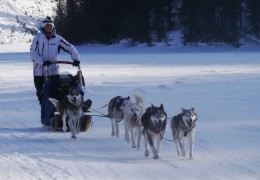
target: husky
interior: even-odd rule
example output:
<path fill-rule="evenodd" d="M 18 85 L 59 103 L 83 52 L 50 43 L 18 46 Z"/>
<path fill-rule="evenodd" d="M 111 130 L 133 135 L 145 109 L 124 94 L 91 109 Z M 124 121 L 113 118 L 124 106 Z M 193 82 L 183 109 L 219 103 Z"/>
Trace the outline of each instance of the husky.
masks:
<path fill-rule="evenodd" d="M 142 129 L 142 125 L 141 118 L 144 112 L 144 102 L 141 96 L 134 94 L 135 102 L 131 102 L 131 100 L 130 100 L 128 105 L 125 107 L 124 114 L 124 118 L 125 136 L 125 140 L 128 142 L 130 142 L 129 134 L 129 130 L 131 134 L 132 148 L 135 148 L 140 149 L 141 133 Z M 136 146 L 134 134 L 134 130 L 137 134 L 137 146 Z"/>
<path fill-rule="evenodd" d="M 79 90 L 73 88 L 69 90 L 69 91 L 62 101 L 62 102 L 59 101 L 53 98 L 49 98 L 50 102 L 53 104 L 56 109 L 56 111 L 62 116 L 63 128 L 62 126 L 63 131 L 66 131 L 67 129 L 66 122 L 68 123 L 71 133 L 71 138 L 77 139 L 76 138 L 76 134 L 79 134 L 80 128 L 80 119 L 83 113 L 83 97 L 82 93 L 79 92 Z"/>
<path fill-rule="evenodd" d="M 130 99 L 129 95 L 128 97 L 117 96 L 113 98 L 112 98 L 109 103 L 108 106 L 108 115 L 111 121 L 112 126 L 112 130 L 111 135 L 114 136 L 116 135 L 117 139 L 119 136 L 119 122 L 121 122 L 123 120 L 124 116 L 123 112 L 125 108 L 128 104 L 130 100 Z"/>
<path fill-rule="evenodd" d="M 167 120 L 167 115 L 165 111 L 164 110 L 163 104 L 160 105 L 160 107 L 155 107 L 152 103 L 151 107 L 148 107 L 143 115 L 141 119 L 143 127 L 143 132 L 145 143 L 145 151 L 144 155 L 147 157 L 149 156 L 148 145 L 148 143 L 153 153 L 153 159 L 158 159 L 159 157 L 159 153 L 161 141 L 165 131 Z M 155 148 L 155 147 L 155 142 L 157 146 L 157 148 Z"/>
<path fill-rule="evenodd" d="M 176 145 L 177 153 L 178 156 L 182 155 L 184 158 L 186 154 L 184 147 L 184 138 L 186 138 L 186 136 L 189 140 L 190 154 L 189 152 L 190 158 L 191 159 L 193 159 L 194 142 L 195 138 L 195 123 L 197 120 L 197 116 L 194 110 L 194 108 L 187 110 L 182 108 L 182 112 L 176 116 L 175 115 L 172 119 L 171 117 L 171 124 L 172 134 Z"/>

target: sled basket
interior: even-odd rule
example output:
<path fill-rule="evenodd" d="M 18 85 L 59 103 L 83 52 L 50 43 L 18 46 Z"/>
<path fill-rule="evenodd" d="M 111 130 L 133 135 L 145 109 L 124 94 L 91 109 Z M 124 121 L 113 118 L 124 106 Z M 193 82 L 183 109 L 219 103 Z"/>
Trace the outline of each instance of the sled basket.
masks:
<path fill-rule="evenodd" d="M 79 89 L 81 89 L 81 86 L 85 86 L 85 84 L 83 76 L 79 65 L 78 70 L 76 75 L 73 75 L 69 73 L 62 73 L 55 79 L 48 79 L 51 81 L 46 81 L 44 87 L 44 89 L 41 94 L 41 123 L 45 126 L 52 126 L 54 131 L 62 131 L 63 123 L 61 117 L 61 115 L 57 112 L 56 112 L 55 108 L 49 100 L 49 96 L 50 97 L 57 99 L 58 101 L 62 101 L 63 99 L 69 91 L 71 87 Z M 80 119 L 80 131 L 87 131 L 91 125 L 91 113 L 89 112 L 85 109 L 83 109 L 83 114 L 81 118 Z M 72 64 L 72 62 L 62 61 L 58 61 L 54 63 L 61 64 Z M 51 83 L 55 84 L 53 89 L 52 90 L 50 89 L 52 84 Z M 68 123 L 66 123 L 67 129 L 67 131 L 71 131 L 69 129 Z M 84 92 L 80 91 L 82 94 L 84 97 Z"/>
<path fill-rule="evenodd" d="M 82 132 L 86 132 L 88 130 L 91 125 L 92 121 L 91 117 L 91 113 L 89 112 L 86 113 L 84 112 L 80 120 L 80 131 Z M 63 131 L 62 129 L 63 125 L 62 118 L 61 120 L 61 115 L 57 112 L 55 112 L 54 115 L 54 121 L 53 130 L 56 131 Z M 71 131 L 70 130 L 68 123 L 66 122 L 67 131 Z"/>
<path fill-rule="evenodd" d="M 91 117 L 91 113 L 83 113 L 83 116 L 81 118 L 81 122 L 80 131 L 85 132 L 88 130 L 91 125 L 92 121 Z"/>

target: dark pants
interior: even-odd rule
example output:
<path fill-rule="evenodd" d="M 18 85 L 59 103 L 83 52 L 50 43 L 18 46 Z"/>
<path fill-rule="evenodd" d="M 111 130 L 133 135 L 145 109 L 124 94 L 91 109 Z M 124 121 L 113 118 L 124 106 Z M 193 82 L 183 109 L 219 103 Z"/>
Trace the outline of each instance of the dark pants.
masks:
<path fill-rule="evenodd" d="M 62 96 L 64 96 L 65 95 L 63 91 L 61 90 L 59 80 L 59 75 L 53 75 L 55 76 L 50 76 L 48 80 L 46 80 L 43 90 L 41 93 L 41 123 L 46 126 L 52 125 L 53 127 L 53 113 L 54 115 L 55 108 L 52 103 L 48 100 L 50 96 L 51 97 L 54 98 L 60 101 L 62 101 Z M 84 93 L 80 84 L 72 84 L 81 92 L 84 96 Z M 87 106 L 91 107 L 91 102 L 88 102 Z"/>
<path fill-rule="evenodd" d="M 54 76 L 50 76 L 49 78 L 51 82 L 50 89 L 50 97 L 52 98 L 56 98 L 54 99 L 60 100 L 61 93 L 59 91 L 60 80 L 59 75 L 52 75 Z"/>
<path fill-rule="evenodd" d="M 40 103 L 41 103 L 42 97 L 40 96 L 44 86 L 45 82 L 45 80 L 46 80 L 44 76 L 34 76 L 34 83 L 36 90 L 36 94 Z M 51 86 L 51 90 L 50 95 L 52 96 L 49 96 L 57 99 L 59 99 L 59 93 L 57 91 L 58 87 L 57 87 L 59 83 L 59 75 L 52 75 L 54 76 L 50 76 L 49 79 L 53 82 Z"/>
<path fill-rule="evenodd" d="M 34 83 L 36 90 L 36 94 L 40 103 L 41 103 L 41 99 L 40 95 L 42 90 L 45 83 L 45 77 L 43 76 L 34 76 Z"/>
<path fill-rule="evenodd" d="M 51 118 L 53 118 L 53 114 L 55 110 L 55 108 L 52 103 L 48 100 L 50 96 L 51 97 L 54 98 L 58 100 L 59 100 L 60 93 L 57 90 L 58 85 L 59 81 L 59 75 L 53 75 L 55 76 L 50 76 L 48 80 L 46 80 L 41 93 L 40 97 L 41 101 L 40 100 L 41 108 L 41 123 L 46 126 L 49 126 L 51 123 Z"/>

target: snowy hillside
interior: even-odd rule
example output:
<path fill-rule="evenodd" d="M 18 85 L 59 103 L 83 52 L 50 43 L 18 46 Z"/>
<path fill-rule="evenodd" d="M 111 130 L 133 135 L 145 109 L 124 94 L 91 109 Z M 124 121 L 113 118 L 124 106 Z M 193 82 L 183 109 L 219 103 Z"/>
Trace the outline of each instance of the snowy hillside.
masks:
<path fill-rule="evenodd" d="M 31 32 L 37 32 L 37 28 L 39 27 L 39 23 L 41 19 L 48 15 L 55 15 L 56 11 L 56 0 L 0 0 L 0 44 L 10 44 L 24 42 L 31 42 L 32 38 Z"/>

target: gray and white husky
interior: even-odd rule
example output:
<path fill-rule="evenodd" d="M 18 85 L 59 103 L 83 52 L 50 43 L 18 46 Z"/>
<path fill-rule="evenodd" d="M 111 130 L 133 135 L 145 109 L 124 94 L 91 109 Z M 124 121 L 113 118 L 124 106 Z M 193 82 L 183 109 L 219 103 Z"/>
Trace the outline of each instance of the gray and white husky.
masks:
<path fill-rule="evenodd" d="M 125 108 L 129 103 L 130 98 L 129 96 L 127 97 L 117 96 L 113 98 L 112 98 L 109 103 L 108 106 L 108 115 L 111 121 L 112 129 L 111 135 L 114 136 L 116 135 L 117 139 L 119 136 L 119 122 L 123 121 L 124 115 L 123 113 Z"/>
<path fill-rule="evenodd" d="M 144 112 L 144 102 L 141 96 L 134 94 L 135 102 L 133 102 L 130 100 L 128 105 L 125 107 L 124 114 L 124 118 L 125 136 L 125 140 L 128 142 L 130 142 L 129 133 L 130 130 L 132 144 L 132 148 L 135 148 L 140 149 L 141 136 L 142 126 L 141 118 Z M 137 135 L 137 147 L 136 145 L 135 136 L 135 132 Z"/>
<path fill-rule="evenodd" d="M 151 107 L 148 107 L 142 117 L 143 132 L 145 143 L 145 152 L 144 154 L 146 157 L 149 156 L 148 143 L 153 153 L 153 159 L 158 159 L 159 157 L 159 153 L 161 141 L 163 137 L 165 131 L 167 120 L 167 115 L 165 111 L 164 110 L 163 104 L 160 105 L 160 107 L 155 107 L 152 103 Z M 155 146 L 155 142 L 156 144 L 156 149 Z"/>
<path fill-rule="evenodd" d="M 57 112 L 61 114 L 63 123 L 63 131 L 66 131 L 67 129 L 66 122 L 67 120 L 71 133 L 71 137 L 75 139 L 76 139 L 76 134 L 79 134 L 80 128 L 80 119 L 83 113 L 82 107 L 83 105 L 83 97 L 79 90 L 72 88 L 74 89 L 70 89 L 68 93 L 65 97 L 63 101 L 61 102 L 53 98 L 49 98 L 49 99 L 55 107 Z"/>
<path fill-rule="evenodd" d="M 178 156 L 182 155 L 184 158 L 186 154 L 184 147 L 184 141 L 186 137 L 189 139 L 189 145 L 190 149 L 189 156 L 190 154 L 190 159 L 193 159 L 193 155 L 195 136 L 195 123 L 197 120 L 197 116 L 194 110 L 194 108 L 187 110 L 182 108 L 182 112 L 176 116 L 174 116 L 171 120 L 171 127 L 174 140 L 176 145 L 177 153 Z"/>

